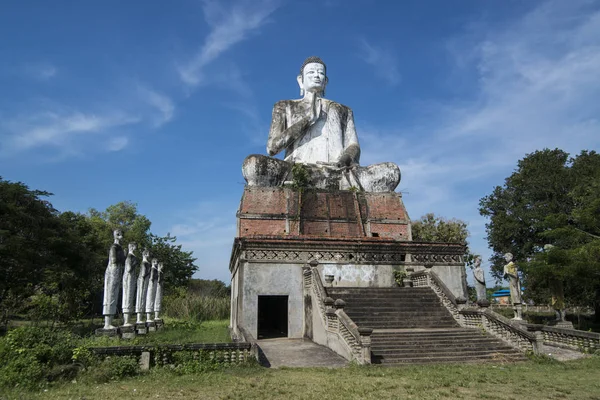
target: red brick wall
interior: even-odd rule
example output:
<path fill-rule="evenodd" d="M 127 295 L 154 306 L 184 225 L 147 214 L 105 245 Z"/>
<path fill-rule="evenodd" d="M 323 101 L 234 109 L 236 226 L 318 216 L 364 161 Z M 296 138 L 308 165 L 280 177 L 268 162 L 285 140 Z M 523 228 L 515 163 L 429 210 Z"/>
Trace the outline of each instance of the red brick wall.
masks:
<path fill-rule="evenodd" d="M 381 239 L 407 240 L 408 226 L 407 215 L 400 195 L 395 193 L 356 193 L 349 191 L 306 191 L 301 194 L 289 188 L 270 188 L 246 187 L 238 213 L 239 225 L 238 237 L 260 236 L 267 235 L 271 236 L 286 235 L 340 237 L 365 237 L 365 230 L 368 236 L 367 222 L 370 224 L 371 232 L 377 233 Z M 299 214 L 298 209 L 299 200 L 301 204 Z M 284 231 L 288 225 L 289 232 Z M 360 215 L 356 212 L 360 207 Z M 384 224 L 381 220 L 386 220 Z M 365 227 L 363 231 L 362 223 Z"/>

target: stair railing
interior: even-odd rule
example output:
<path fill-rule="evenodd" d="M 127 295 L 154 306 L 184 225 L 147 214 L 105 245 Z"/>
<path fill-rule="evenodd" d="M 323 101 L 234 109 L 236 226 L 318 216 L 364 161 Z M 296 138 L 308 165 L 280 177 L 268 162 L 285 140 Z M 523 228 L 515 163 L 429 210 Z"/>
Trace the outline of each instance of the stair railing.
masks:
<path fill-rule="evenodd" d="M 326 330 L 328 335 L 333 335 L 341 342 L 346 349 L 347 354 L 351 354 L 351 360 L 355 361 L 359 364 L 371 364 L 371 339 L 372 329 L 368 328 L 359 328 L 344 311 L 345 302 L 340 299 L 335 301 L 327 295 L 318 269 L 313 261 L 314 265 L 306 265 L 303 269 L 304 281 L 305 287 L 310 295 L 314 297 L 318 306 L 318 312 Z M 331 346 L 332 350 L 336 351 L 335 346 Z"/>
<path fill-rule="evenodd" d="M 527 328 L 532 329 L 543 337 L 543 341 L 545 345 L 570 349 L 586 353 L 591 353 L 600 350 L 600 333 L 590 332 L 573 329 L 549 326 L 531 325 Z"/>
<path fill-rule="evenodd" d="M 536 353 L 541 352 L 541 346 L 543 343 L 543 338 L 540 334 L 530 332 L 523 326 L 517 322 L 513 322 L 489 309 L 467 308 L 466 299 L 457 299 L 437 275 L 430 269 L 411 274 L 411 278 L 413 282 L 413 286 L 421 287 L 428 286 L 435 292 L 442 303 L 449 311 L 461 327 L 476 328 L 480 328 L 491 335 L 500 339 L 515 348 L 523 352 L 532 351 Z"/>
<path fill-rule="evenodd" d="M 422 271 L 416 272 L 410 275 L 414 287 L 430 287 L 436 294 L 442 303 L 451 314 L 454 319 L 462 326 L 464 326 L 464 322 L 460 310 L 465 307 L 466 300 L 457 299 L 440 278 L 432 270 L 426 270 Z"/>

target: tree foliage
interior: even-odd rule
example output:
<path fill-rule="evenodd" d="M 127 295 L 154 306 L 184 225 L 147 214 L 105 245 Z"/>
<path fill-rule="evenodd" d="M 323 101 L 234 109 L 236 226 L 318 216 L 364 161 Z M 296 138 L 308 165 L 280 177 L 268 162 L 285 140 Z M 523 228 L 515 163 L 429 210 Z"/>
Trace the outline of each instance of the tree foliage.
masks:
<path fill-rule="evenodd" d="M 31 190 L 21 182 L 13 183 L 3 180 L 0 176 L 0 262 L 2 270 L 0 281 L 0 307 L 2 322 L 6 322 L 9 311 L 21 304 L 24 299 L 33 294 L 37 286 L 42 280 L 46 267 L 55 261 L 54 247 L 59 236 L 59 229 L 57 217 L 58 213 L 47 200 L 42 198 L 52 195 L 46 191 Z"/>
<path fill-rule="evenodd" d="M 412 237 L 414 241 L 434 242 L 455 243 L 466 245 L 465 261 L 468 266 L 472 266 L 475 255 L 471 253 L 468 247 L 468 239 L 469 235 L 468 226 L 466 222 L 456 218 L 448 219 L 438 216 L 433 213 L 427 213 L 418 220 L 412 222 Z"/>
<path fill-rule="evenodd" d="M 413 240 L 418 241 L 435 242 L 456 243 L 467 244 L 467 239 L 469 235 L 466 222 L 454 218 L 449 220 L 443 217 L 435 216 L 435 213 L 428 213 L 416 221 L 412 221 L 412 232 Z"/>
<path fill-rule="evenodd" d="M 488 243 L 492 249 L 492 273 L 499 278 L 502 273 L 502 255 L 506 252 L 511 252 L 520 264 L 529 296 L 542 300 L 550 295 L 551 282 L 559 280 L 564 283 L 566 300 L 574 305 L 600 306 L 600 155 L 593 151 L 583 151 L 575 157 L 559 149 L 546 149 L 529 154 L 517 163 L 517 168 L 505 181 L 504 186 L 497 186 L 492 193 L 480 200 L 480 213 L 490 219 L 486 226 Z M 543 247 L 548 244 L 554 245 L 552 251 L 544 252 Z"/>

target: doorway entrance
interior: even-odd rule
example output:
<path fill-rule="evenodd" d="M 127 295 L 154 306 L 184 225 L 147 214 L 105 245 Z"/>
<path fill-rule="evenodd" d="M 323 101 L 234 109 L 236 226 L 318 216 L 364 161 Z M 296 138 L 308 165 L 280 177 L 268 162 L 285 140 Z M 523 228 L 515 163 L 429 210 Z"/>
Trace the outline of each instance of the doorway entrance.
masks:
<path fill-rule="evenodd" d="M 258 339 L 262 339 L 284 337 L 288 336 L 288 295 L 259 295 L 258 298 L 258 330 L 257 328 Z"/>

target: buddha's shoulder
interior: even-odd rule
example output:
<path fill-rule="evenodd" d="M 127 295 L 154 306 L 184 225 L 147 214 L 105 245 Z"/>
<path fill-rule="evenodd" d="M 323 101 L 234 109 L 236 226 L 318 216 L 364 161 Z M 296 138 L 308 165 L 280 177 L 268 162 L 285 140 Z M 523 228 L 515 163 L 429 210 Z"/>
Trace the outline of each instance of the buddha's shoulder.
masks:
<path fill-rule="evenodd" d="M 302 99 L 292 99 L 290 100 L 282 100 L 275 103 L 274 108 L 277 109 L 284 109 L 288 107 L 294 108 L 298 106 L 302 101 Z M 353 110 L 347 106 L 328 99 L 322 98 L 321 101 L 324 104 L 329 108 L 337 108 L 345 112 L 349 112 Z"/>

